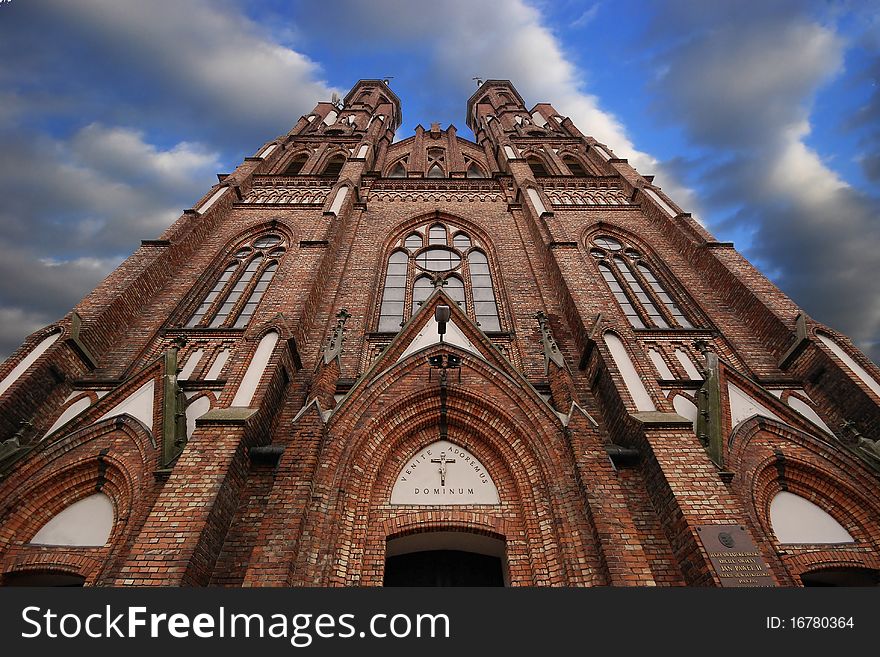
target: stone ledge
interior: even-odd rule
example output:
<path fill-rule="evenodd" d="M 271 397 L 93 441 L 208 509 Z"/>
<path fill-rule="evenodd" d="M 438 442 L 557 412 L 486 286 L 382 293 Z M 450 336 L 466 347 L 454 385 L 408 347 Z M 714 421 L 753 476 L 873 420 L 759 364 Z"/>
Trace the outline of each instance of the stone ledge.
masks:
<path fill-rule="evenodd" d="M 672 413 L 653 411 L 648 412 L 641 412 L 631 413 L 630 416 L 642 424 L 649 425 L 653 427 L 660 426 L 680 427 L 685 426 L 688 428 L 694 427 L 692 421 L 676 413 Z"/>
<path fill-rule="evenodd" d="M 245 424 L 253 415 L 257 413 L 257 409 L 245 407 L 231 407 L 227 408 L 213 409 L 195 420 L 198 427 L 208 424 Z"/>

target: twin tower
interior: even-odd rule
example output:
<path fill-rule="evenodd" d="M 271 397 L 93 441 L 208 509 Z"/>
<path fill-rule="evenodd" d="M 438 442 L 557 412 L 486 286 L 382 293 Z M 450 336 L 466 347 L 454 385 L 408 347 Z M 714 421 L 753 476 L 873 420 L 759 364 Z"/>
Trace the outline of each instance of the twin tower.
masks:
<path fill-rule="evenodd" d="M 0 369 L 0 583 L 105 586 L 287 586 L 291 585 L 730 586 L 877 585 L 880 564 L 880 372 L 844 335 L 814 322 L 727 243 L 718 241 L 653 183 L 546 103 L 529 108 L 508 80 L 487 80 L 468 101 L 466 120 L 475 142 L 434 124 L 397 143 L 401 101 L 381 80 L 362 80 L 340 102 L 326 102 L 242 162 L 157 239 L 149 239 L 63 319 L 34 333 Z"/>

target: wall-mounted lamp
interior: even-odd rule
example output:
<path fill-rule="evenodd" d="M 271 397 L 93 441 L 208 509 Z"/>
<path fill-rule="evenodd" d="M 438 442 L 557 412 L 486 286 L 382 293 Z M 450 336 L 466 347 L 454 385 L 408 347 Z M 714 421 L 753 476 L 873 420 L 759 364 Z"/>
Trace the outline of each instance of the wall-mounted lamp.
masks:
<path fill-rule="evenodd" d="M 446 327 L 451 315 L 450 307 L 445 305 L 438 305 L 435 309 L 434 317 L 438 324 L 438 331 L 440 342 L 443 342 L 443 337 L 446 331 Z"/>

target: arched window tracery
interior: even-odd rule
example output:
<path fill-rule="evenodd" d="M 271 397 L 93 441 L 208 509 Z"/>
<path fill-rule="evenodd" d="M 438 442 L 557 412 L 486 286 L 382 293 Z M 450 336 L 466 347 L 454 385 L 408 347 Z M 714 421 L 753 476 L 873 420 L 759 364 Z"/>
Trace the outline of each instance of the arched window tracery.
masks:
<path fill-rule="evenodd" d="M 397 331 L 404 322 L 417 312 L 420 306 L 438 286 L 487 332 L 501 331 L 500 314 L 488 257 L 480 241 L 468 233 L 444 222 L 434 222 L 409 233 L 398 242 L 388 259 L 380 307 L 378 329 L 381 333 Z"/>
<path fill-rule="evenodd" d="M 669 329 L 674 328 L 690 329 L 694 327 L 662 282 L 658 278 L 639 250 L 626 244 L 618 238 L 603 234 L 593 237 L 590 244 L 590 254 L 597 260 L 600 273 L 631 326 L 638 329 L 649 328 Z"/>
<path fill-rule="evenodd" d="M 232 261 L 228 263 L 210 290 L 186 323 L 186 328 L 206 327 L 211 328 L 245 328 L 249 322 L 276 273 L 280 259 L 286 251 L 286 241 L 279 233 L 269 232 L 241 243 L 232 255 Z"/>

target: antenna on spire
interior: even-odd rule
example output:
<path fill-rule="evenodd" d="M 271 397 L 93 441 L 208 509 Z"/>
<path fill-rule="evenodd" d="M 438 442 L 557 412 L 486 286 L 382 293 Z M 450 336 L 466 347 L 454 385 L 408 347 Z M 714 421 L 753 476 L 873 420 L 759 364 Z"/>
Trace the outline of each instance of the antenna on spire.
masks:
<path fill-rule="evenodd" d="M 476 83 L 477 88 L 479 88 L 483 83 L 483 79 L 479 77 L 473 77 L 472 80 L 474 80 Z"/>

